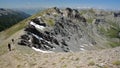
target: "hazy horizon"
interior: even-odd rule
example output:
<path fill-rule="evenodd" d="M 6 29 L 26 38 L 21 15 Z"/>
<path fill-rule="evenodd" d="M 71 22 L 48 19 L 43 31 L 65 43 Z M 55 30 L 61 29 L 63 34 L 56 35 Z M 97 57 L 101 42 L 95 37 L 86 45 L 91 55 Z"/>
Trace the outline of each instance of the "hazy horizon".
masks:
<path fill-rule="evenodd" d="M 0 0 L 0 8 L 21 8 L 19 9 L 24 8 L 28 9 L 33 8 L 45 8 L 56 7 L 54 6 L 64 8 L 64 7 L 79 8 L 92 8 L 107 9 L 120 10 L 119 6 L 120 2 L 119 0 L 113 0 L 115 1 L 111 0 L 51 0 L 53 1 L 49 0 Z"/>

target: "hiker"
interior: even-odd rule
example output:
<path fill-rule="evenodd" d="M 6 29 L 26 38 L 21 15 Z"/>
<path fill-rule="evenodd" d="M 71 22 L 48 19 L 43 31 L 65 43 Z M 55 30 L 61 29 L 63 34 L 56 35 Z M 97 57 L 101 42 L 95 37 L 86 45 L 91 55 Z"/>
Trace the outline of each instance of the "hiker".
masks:
<path fill-rule="evenodd" d="M 12 39 L 12 43 L 14 44 L 14 39 Z"/>
<path fill-rule="evenodd" d="M 8 46 L 9 51 L 11 51 L 11 45 L 9 43 Z"/>

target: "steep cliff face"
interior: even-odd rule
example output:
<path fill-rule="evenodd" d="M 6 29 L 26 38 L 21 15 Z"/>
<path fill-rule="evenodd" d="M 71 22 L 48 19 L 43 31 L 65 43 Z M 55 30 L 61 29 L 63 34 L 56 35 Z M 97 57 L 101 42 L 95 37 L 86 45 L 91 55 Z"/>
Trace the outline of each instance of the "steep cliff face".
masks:
<path fill-rule="evenodd" d="M 108 44 L 110 41 L 110 37 L 107 36 L 110 36 L 105 34 L 107 34 L 106 32 L 110 30 L 111 32 L 111 28 L 116 26 L 112 26 L 109 22 L 108 24 L 108 20 L 106 17 L 110 15 L 112 16 L 111 14 L 107 15 L 107 16 L 103 14 L 102 16 L 100 15 L 96 15 L 96 14 L 92 12 L 93 16 L 96 16 L 96 18 L 91 18 L 93 19 L 92 23 L 90 22 L 87 16 L 85 17 L 84 15 L 86 14 L 80 14 L 80 12 L 78 10 L 69 8 L 63 9 L 62 10 L 55 7 L 47 10 L 42 13 L 41 16 L 37 17 L 38 18 L 32 19 L 29 23 L 28 21 L 28 25 L 25 29 L 25 34 L 21 36 L 20 40 L 19 40 L 18 44 L 28 46 L 35 50 L 39 51 L 43 51 L 64 52 L 74 52 L 78 51 L 89 50 L 105 48 L 111 47 L 110 44 Z M 118 22 L 117 24 L 119 24 Z M 113 39 L 112 37 L 111 39 Z"/>

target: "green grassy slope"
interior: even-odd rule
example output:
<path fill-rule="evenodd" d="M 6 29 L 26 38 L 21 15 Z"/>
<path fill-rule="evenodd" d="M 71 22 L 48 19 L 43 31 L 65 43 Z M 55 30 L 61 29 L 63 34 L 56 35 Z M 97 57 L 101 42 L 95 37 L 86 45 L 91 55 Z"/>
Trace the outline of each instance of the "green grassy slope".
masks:
<path fill-rule="evenodd" d="M 10 9 L 3 9 L 1 10 L 0 11 L 0 31 L 2 31 L 8 28 L 22 20 L 30 16 L 30 15 L 20 11 L 14 11 Z"/>

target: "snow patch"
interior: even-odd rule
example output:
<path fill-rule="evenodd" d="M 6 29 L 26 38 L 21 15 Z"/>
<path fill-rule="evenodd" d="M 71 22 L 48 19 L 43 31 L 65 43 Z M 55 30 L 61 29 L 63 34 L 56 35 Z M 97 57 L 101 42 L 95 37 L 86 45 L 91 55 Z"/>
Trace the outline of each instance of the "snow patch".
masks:
<path fill-rule="evenodd" d="M 86 47 L 82 45 L 81 45 L 80 47 Z"/>
<path fill-rule="evenodd" d="M 33 36 L 40 40 L 42 40 L 44 39 L 32 33 Z M 45 40 L 45 42 L 47 42 L 48 44 L 52 44 L 50 42 Z"/>
<path fill-rule="evenodd" d="M 41 30 L 42 30 L 46 27 L 42 26 L 41 26 L 31 21 L 30 24 L 34 26 L 36 27 L 34 28 L 37 28 Z"/>
<path fill-rule="evenodd" d="M 80 48 L 80 50 L 84 51 L 85 49 L 84 48 Z"/>
<path fill-rule="evenodd" d="M 31 43 L 32 42 L 31 39 L 27 40 Z"/>
<path fill-rule="evenodd" d="M 40 19 L 42 17 L 40 16 L 38 17 L 36 17 Z"/>
<path fill-rule="evenodd" d="M 40 40 L 42 40 L 44 39 L 32 33 L 33 36 Z"/>
<path fill-rule="evenodd" d="M 51 51 L 45 51 L 38 49 L 34 47 L 32 47 L 33 50 L 44 53 L 55 53 Z"/>

